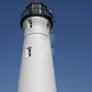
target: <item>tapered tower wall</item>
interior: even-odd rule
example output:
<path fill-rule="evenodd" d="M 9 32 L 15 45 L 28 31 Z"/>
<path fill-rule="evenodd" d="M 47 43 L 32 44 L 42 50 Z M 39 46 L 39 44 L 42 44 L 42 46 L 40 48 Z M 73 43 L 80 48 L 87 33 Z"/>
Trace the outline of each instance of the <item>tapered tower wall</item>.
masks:
<path fill-rule="evenodd" d="M 24 42 L 23 46 L 22 59 L 20 73 L 19 83 L 18 88 L 18 92 L 56 92 L 56 88 L 55 77 L 53 61 L 51 48 L 50 35 L 51 25 L 52 27 L 51 21 L 49 19 L 42 16 L 30 16 L 28 17 L 24 20 L 22 26 L 23 24 L 24 38 Z"/>

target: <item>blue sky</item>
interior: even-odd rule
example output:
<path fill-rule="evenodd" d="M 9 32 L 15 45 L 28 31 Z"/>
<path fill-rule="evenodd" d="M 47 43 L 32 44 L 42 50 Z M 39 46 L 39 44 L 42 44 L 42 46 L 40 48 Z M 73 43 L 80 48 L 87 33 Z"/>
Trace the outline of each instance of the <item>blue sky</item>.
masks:
<path fill-rule="evenodd" d="M 90 0 L 42 0 L 44 3 L 48 5 L 48 7 L 52 9 L 54 14 L 54 25 L 52 29 L 52 35 L 54 35 L 54 40 L 52 48 L 54 48 L 54 61 L 56 77 L 57 88 L 57 92 L 92 92 L 92 1 Z M 20 65 L 23 41 L 23 32 L 21 28 L 20 27 L 20 16 L 22 12 L 23 12 L 25 8 L 31 1 L 32 0 L 0 0 L 0 92 L 17 92 L 17 88 Z"/>

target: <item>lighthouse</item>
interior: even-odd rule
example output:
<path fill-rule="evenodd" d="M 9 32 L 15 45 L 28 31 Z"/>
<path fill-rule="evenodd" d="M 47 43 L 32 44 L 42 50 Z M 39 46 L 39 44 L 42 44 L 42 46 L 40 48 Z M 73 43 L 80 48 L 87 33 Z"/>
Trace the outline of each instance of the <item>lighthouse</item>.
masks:
<path fill-rule="evenodd" d="M 51 11 L 50 11 L 46 5 L 41 2 L 38 2 L 37 1 L 30 3 L 26 8 L 25 13 L 24 11 L 21 17 L 21 21 L 20 23 L 24 33 L 24 39 L 23 48 L 21 64 L 19 80 L 18 87 L 18 92 L 56 92 L 56 86 L 55 77 L 53 61 L 52 53 L 51 48 L 50 35 L 50 31 L 53 25 L 53 15 Z"/>

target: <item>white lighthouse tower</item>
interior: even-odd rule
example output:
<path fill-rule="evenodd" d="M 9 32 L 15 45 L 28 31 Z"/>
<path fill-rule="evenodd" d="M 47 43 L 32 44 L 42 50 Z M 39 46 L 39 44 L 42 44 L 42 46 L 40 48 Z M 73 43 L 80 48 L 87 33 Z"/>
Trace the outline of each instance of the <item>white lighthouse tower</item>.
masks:
<path fill-rule="evenodd" d="M 32 2 L 31 4 L 27 6 L 26 11 L 22 14 L 21 21 L 21 26 L 24 32 L 24 41 L 22 57 L 21 67 L 20 74 L 18 90 L 18 92 L 56 92 L 56 87 L 55 78 L 53 62 L 52 55 L 51 47 L 50 36 L 50 32 L 51 28 L 53 25 L 53 17 L 52 13 L 48 10 L 47 6 L 40 2 Z"/>

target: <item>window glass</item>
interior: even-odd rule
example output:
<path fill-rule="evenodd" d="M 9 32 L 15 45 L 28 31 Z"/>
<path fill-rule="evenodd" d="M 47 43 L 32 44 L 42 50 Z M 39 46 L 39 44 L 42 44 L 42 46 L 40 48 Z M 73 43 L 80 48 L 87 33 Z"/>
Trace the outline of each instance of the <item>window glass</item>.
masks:
<path fill-rule="evenodd" d="M 28 47 L 26 50 L 25 56 L 26 58 L 31 56 L 31 47 Z"/>

